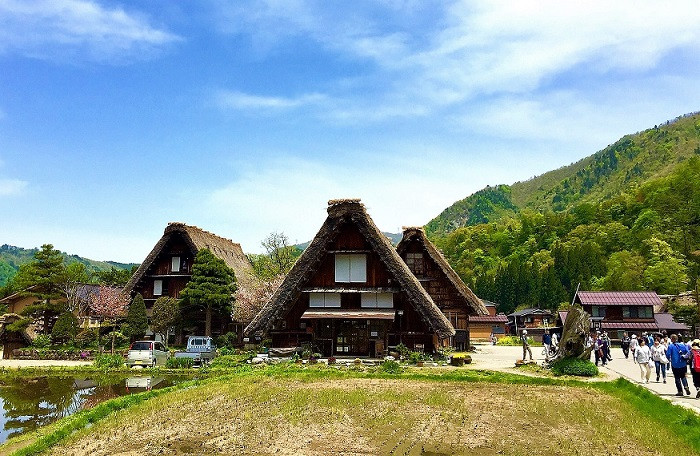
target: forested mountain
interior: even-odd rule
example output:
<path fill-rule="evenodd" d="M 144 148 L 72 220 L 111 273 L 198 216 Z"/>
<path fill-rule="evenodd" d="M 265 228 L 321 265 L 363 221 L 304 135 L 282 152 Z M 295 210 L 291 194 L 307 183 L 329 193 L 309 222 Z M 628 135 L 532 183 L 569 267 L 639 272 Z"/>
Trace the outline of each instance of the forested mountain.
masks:
<path fill-rule="evenodd" d="M 5 244 L 0 247 L 0 287 L 4 286 L 8 281 L 16 272 L 20 265 L 33 262 L 35 253 L 40 249 L 26 249 Z M 84 264 L 88 272 L 108 271 L 112 268 L 132 270 L 130 269 L 137 264 L 127 264 L 109 261 L 104 262 L 92 260 L 75 255 L 71 255 L 63 253 L 64 259 L 66 264 L 78 262 Z"/>
<path fill-rule="evenodd" d="M 569 166 L 549 172 L 525 182 L 486 188 L 452 205 L 425 226 L 429 236 L 444 252 L 451 264 L 479 296 L 499 303 L 502 311 L 510 312 L 517 307 L 537 306 L 555 309 L 560 303 L 570 301 L 578 283 L 585 289 L 628 290 L 654 290 L 662 294 L 695 289 L 700 268 L 700 115 L 695 113 L 623 138 L 595 154 Z"/>

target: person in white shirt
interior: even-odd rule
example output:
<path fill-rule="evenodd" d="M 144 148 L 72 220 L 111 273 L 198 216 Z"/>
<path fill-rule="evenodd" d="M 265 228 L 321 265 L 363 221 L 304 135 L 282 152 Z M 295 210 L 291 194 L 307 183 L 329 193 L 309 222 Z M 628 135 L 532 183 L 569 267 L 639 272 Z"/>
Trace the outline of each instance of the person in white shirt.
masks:
<path fill-rule="evenodd" d="M 635 361 L 639 364 L 640 368 L 641 378 L 641 383 L 649 383 L 649 379 L 651 374 L 651 369 L 649 365 L 649 362 L 651 358 L 651 354 L 648 346 L 646 345 L 645 338 L 639 338 L 639 345 L 635 351 Z"/>
<path fill-rule="evenodd" d="M 654 362 L 656 371 L 656 381 L 658 384 L 661 376 L 663 379 L 663 383 L 666 383 L 666 365 L 668 361 L 666 354 L 667 347 L 661 343 L 660 339 L 656 337 L 654 344 L 651 348 L 651 357 Z"/>
<path fill-rule="evenodd" d="M 638 341 L 637 336 L 633 334 L 630 341 L 630 346 L 629 346 L 633 361 L 636 362 L 635 353 L 635 351 L 638 345 Z"/>

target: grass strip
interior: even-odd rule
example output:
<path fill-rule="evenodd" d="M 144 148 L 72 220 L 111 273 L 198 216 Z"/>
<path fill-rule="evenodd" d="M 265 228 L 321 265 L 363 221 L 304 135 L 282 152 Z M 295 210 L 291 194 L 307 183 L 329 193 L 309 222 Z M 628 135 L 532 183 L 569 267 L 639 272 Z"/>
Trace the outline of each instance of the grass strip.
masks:
<path fill-rule="evenodd" d="M 619 378 L 611 382 L 600 382 L 589 386 L 597 388 L 612 396 L 620 399 L 629 404 L 641 413 L 650 417 L 687 443 L 700 455 L 700 416 L 693 411 L 676 404 L 657 395 L 642 386 L 636 385 L 623 378 Z"/>

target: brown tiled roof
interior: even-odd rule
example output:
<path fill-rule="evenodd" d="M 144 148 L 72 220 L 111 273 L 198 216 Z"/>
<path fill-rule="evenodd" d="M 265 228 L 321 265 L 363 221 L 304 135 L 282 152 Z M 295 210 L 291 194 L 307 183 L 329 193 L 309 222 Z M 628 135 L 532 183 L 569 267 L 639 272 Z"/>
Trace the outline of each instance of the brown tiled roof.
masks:
<path fill-rule="evenodd" d="M 487 315 L 469 316 L 469 323 L 507 323 L 509 318 L 504 314 L 498 314 L 493 316 Z"/>
<path fill-rule="evenodd" d="M 604 329 L 629 329 L 652 330 L 657 330 L 659 329 L 656 323 L 651 323 L 619 322 L 602 322 L 600 326 Z"/>
<path fill-rule="evenodd" d="M 676 322 L 673 317 L 670 313 L 657 313 L 653 315 L 656 323 L 660 329 L 675 331 L 689 331 L 690 329 L 686 324 Z"/>
<path fill-rule="evenodd" d="M 648 305 L 655 306 L 663 304 L 655 292 L 640 291 L 636 292 L 605 292 L 579 291 L 577 295 L 577 301 L 584 305 Z"/>

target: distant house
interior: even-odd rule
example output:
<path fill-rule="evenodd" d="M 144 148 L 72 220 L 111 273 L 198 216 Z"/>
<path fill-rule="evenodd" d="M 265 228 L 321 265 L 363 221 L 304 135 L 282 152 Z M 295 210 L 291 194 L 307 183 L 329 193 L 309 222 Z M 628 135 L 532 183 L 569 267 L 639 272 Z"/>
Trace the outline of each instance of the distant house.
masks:
<path fill-rule="evenodd" d="M 37 302 L 37 297 L 31 294 L 33 287 L 29 288 L 0 299 L 0 306 L 7 306 L 7 312 L 0 317 L 0 342 L 3 346 L 3 357 L 7 359 L 12 356 L 12 350 L 28 346 L 41 331 L 44 326 L 43 318 L 37 319 L 24 330 L 21 334 L 5 331 L 6 326 L 24 317 L 20 315 L 26 307 Z M 82 284 L 77 290 L 77 298 L 81 301 L 80 308 L 87 312 L 81 314 L 80 309 L 76 309 L 75 313 L 81 328 L 93 328 L 99 326 L 100 318 L 90 312 L 88 303 L 91 295 L 97 292 L 100 286 L 92 284 Z M 65 297 L 57 301 L 65 303 Z"/>
<path fill-rule="evenodd" d="M 551 311 L 537 308 L 528 308 L 508 314 L 509 323 L 508 323 L 511 328 L 517 331 L 524 329 L 548 328 L 554 326 L 556 322 L 555 316 Z"/>
<path fill-rule="evenodd" d="M 472 341 L 489 341 L 491 334 L 499 338 L 507 334 L 508 317 L 503 313 L 497 313 L 496 304 L 490 301 L 482 300 L 489 315 L 477 315 L 469 316 L 470 334 Z"/>
<path fill-rule="evenodd" d="M 402 343 L 411 349 L 429 352 L 446 344 L 455 334 L 454 328 L 385 236 L 378 229 L 358 199 L 329 200 L 326 219 L 319 231 L 274 294 L 245 330 L 246 336 L 265 335 L 271 339 L 273 348 L 293 348 L 308 344 L 325 356 L 383 356 L 389 348 Z"/>
<path fill-rule="evenodd" d="M 182 223 L 169 223 L 160 239 L 126 285 L 124 290 L 133 298 L 138 292 L 142 295 L 146 304 L 147 314 L 150 316 L 154 302 L 161 296 L 179 297 L 180 292 L 185 288 L 191 278 L 193 261 L 200 249 L 208 249 L 217 257 L 223 260 L 234 272 L 239 287 L 247 287 L 253 279 L 252 267 L 239 244 L 211 233 L 200 228 Z M 185 316 L 192 326 L 187 331 L 192 334 L 204 334 L 204 312 L 193 312 Z M 215 315 L 212 324 L 213 335 L 222 334 L 230 330 L 231 315 Z"/>
<path fill-rule="evenodd" d="M 426 236 L 422 228 L 418 227 L 404 228 L 403 237 L 397 247 L 398 253 L 438 307 L 455 329 L 456 333 L 449 341 L 450 346 L 458 350 L 463 350 L 468 348 L 470 344 L 470 316 L 487 316 L 488 312 L 481 300 L 471 291 L 452 268 L 444 257 Z"/>
<path fill-rule="evenodd" d="M 607 331 L 611 338 L 620 339 L 624 332 L 640 334 L 642 332 L 659 332 L 659 327 L 655 319 L 654 308 L 662 305 L 661 300 L 655 292 L 639 291 L 631 292 L 579 291 L 575 297 L 574 302 L 580 304 L 583 308 L 592 318 L 594 324 L 600 324 L 600 329 Z"/>

